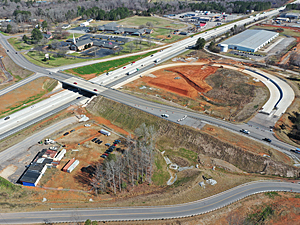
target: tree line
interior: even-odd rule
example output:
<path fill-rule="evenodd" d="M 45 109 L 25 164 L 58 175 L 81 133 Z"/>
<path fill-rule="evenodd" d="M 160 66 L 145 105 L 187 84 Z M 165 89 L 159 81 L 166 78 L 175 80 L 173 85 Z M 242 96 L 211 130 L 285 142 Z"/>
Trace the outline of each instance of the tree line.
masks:
<path fill-rule="evenodd" d="M 90 175 L 89 184 L 95 194 L 109 192 L 116 194 L 116 193 L 135 185 L 137 185 L 145 182 L 151 185 L 151 179 L 153 172 L 154 157 L 155 153 L 156 132 L 154 126 L 147 126 L 143 124 L 135 130 L 135 138 L 128 136 L 126 140 L 126 147 L 123 151 L 123 154 L 110 154 L 108 158 L 101 164 L 100 161 L 93 166 L 92 172 L 89 172 Z"/>
<path fill-rule="evenodd" d="M 73 3 L 73 0 L 65 1 L 60 0 L 43 3 L 38 3 L 34 1 L 12 1 L 2 0 L 0 3 L 0 13 L 1 17 L 6 17 L 14 19 L 18 23 L 28 22 L 32 19 L 42 19 L 52 23 L 69 22 L 73 19 L 79 16 L 86 18 L 109 20 L 116 20 L 128 17 L 134 14 L 147 16 L 154 14 L 180 13 L 192 10 L 213 11 L 223 11 L 229 13 L 244 13 L 248 10 L 265 10 L 271 7 L 277 7 L 282 5 L 286 1 L 282 0 L 275 0 L 271 2 L 263 0 L 259 1 L 231 1 L 227 0 L 221 1 L 205 1 L 191 3 L 182 1 L 171 1 L 149 2 L 146 0 L 115 0 L 105 1 L 92 0 L 88 1 L 80 0 L 76 0 L 76 4 Z"/>

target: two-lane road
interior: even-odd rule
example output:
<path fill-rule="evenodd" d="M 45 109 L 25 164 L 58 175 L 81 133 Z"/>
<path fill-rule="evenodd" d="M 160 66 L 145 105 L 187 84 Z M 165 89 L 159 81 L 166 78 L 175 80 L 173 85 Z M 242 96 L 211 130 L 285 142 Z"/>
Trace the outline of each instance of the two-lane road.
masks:
<path fill-rule="evenodd" d="M 100 208 L 92 210 L 81 209 L 63 210 L 42 211 L 34 212 L 10 213 L 0 213 L 0 224 L 25 224 L 49 222 L 75 222 L 84 221 L 88 219 L 99 221 L 124 221 L 163 219 L 181 218 L 206 213 L 221 208 L 234 202 L 253 194 L 270 191 L 283 191 L 287 192 L 291 191 L 300 193 L 300 184 L 281 182 L 277 182 L 254 182 L 242 185 L 216 195 L 197 201 L 175 205 L 165 206 L 133 207 L 107 208 Z"/>

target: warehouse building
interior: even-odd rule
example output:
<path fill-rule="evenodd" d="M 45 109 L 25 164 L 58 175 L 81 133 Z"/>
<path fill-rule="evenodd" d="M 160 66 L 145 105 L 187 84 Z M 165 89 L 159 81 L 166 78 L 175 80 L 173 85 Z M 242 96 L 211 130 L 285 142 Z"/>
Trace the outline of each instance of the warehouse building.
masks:
<path fill-rule="evenodd" d="M 238 50 L 242 51 L 255 52 L 267 44 L 274 39 L 279 35 L 279 33 L 270 31 L 262 30 L 247 30 L 230 38 L 220 43 L 219 45 L 221 48 L 221 50 L 225 51 L 225 49 L 231 49 Z"/>

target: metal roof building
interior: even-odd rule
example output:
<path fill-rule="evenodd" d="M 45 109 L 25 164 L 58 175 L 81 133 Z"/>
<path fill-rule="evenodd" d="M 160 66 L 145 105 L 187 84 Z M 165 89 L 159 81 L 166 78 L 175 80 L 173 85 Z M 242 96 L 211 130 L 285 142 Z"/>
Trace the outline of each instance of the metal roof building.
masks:
<path fill-rule="evenodd" d="M 228 49 L 232 49 L 251 52 L 256 52 L 256 51 L 264 46 L 274 39 L 279 35 L 279 33 L 270 31 L 262 30 L 247 30 L 234 36 L 220 43 L 222 45 L 228 45 Z"/>

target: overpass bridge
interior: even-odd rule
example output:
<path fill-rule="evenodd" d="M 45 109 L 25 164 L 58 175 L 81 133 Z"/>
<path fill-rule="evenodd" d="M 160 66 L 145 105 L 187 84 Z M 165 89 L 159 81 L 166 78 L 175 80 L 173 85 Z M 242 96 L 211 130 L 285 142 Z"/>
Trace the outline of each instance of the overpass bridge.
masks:
<path fill-rule="evenodd" d="M 77 77 L 71 76 L 67 76 L 66 78 L 65 74 L 58 73 L 54 73 L 50 75 L 54 78 L 62 83 L 75 88 L 85 91 L 94 95 L 98 95 L 104 91 L 108 89 L 94 82 Z"/>

